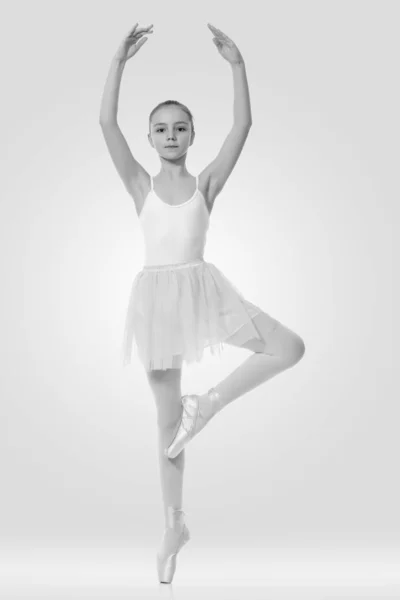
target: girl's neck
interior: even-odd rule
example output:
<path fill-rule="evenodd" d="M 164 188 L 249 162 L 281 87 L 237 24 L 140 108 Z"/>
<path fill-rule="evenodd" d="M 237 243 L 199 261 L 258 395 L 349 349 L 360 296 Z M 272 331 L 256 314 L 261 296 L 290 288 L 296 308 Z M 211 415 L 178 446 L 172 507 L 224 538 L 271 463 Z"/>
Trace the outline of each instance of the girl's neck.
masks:
<path fill-rule="evenodd" d="M 190 176 L 185 165 L 181 166 L 177 166 L 171 169 L 171 168 L 166 169 L 162 168 L 157 177 L 169 181 L 176 181 Z"/>

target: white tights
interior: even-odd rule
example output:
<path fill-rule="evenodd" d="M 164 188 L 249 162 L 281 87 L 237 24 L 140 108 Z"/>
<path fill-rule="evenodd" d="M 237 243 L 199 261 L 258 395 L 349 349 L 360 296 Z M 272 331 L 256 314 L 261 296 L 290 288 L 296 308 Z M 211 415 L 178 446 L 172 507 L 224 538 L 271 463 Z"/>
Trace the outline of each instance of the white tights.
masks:
<path fill-rule="evenodd" d="M 222 404 L 225 405 L 240 397 L 281 372 L 295 365 L 303 357 L 305 350 L 304 342 L 300 336 L 275 320 L 271 324 L 271 317 L 263 312 L 253 317 L 253 322 L 261 334 L 262 340 L 254 339 L 243 343 L 244 329 L 230 336 L 224 343 L 248 349 L 253 353 L 224 379 L 213 387 L 221 396 Z M 164 450 L 172 441 L 181 418 L 182 409 L 181 402 L 181 368 L 177 369 L 155 370 L 147 372 L 148 380 L 156 401 L 158 418 L 159 461 L 165 521 L 167 524 L 167 506 L 182 508 L 183 479 L 185 463 L 185 449 L 174 459 L 167 458 L 164 454 Z"/>

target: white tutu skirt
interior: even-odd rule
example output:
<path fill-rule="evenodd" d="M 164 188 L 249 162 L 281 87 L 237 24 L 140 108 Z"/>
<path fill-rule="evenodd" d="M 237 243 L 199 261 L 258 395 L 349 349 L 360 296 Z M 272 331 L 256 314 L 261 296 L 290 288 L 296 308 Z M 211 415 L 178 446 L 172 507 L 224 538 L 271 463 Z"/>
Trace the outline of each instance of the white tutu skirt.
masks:
<path fill-rule="evenodd" d="M 132 349 L 147 370 L 175 368 L 180 367 L 183 360 L 188 364 L 201 361 L 205 348 L 209 348 L 212 354 L 220 354 L 225 340 L 245 325 L 243 342 L 252 338 L 263 339 L 252 321 L 253 317 L 264 311 L 244 298 L 235 286 L 214 264 L 199 259 L 194 261 L 179 264 L 144 267 L 136 276 L 133 282 L 125 322 L 122 349 L 122 358 L 124 366 L 131 362 Z M 271 328 L 277 322 L 271 317 Z"/>

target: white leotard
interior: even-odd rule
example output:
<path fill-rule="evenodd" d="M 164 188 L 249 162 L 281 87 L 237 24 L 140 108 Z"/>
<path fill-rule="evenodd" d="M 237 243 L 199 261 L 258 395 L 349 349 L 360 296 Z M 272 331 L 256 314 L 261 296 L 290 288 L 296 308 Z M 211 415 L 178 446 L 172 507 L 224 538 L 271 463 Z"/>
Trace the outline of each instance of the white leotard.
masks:
<path fill-rule="evenodd" d="M 145 242 L 145 266 L 162 265 L 189 262 L 200 258 L 203 259 L 206 240 L 210 217 L 204 196 L 198 188 L 198 176 L 196 176 L 196 189 L 192 197 L 178 205 L 171 205 L 161 200 L 154 190 L 153 178 L 151 176 L 151 189 L 144 202 L 139 218 Z"/>

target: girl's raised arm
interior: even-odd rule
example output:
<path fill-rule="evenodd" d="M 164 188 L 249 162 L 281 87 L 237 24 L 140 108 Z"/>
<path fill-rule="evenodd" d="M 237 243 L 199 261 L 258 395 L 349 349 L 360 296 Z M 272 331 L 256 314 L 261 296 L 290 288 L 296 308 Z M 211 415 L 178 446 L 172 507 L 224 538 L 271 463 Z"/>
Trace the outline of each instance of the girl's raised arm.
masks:
<path fill-rule="evenodd" d="M 117 118 L 118 102 L 119 93 L 121 80 L 125 65 L 128 60 L 137 53 L 147 40 L 147 36 L 140 40 L 145 33 L 153 33 L 153 31 L 148 31 L 154 26 L 152 25 L 146 28 L 136 29 L 137 23 L 123 39 L 115 55 L 112 60 L 105 86 L 102 98 L 101 105 L 99 122 L 102 123 L 116 122 Z"/>
<path fill-rule="evenodd" d="M 137 24 L 128 33 L 121 43 L 111 63 L 102 98 L 99 121 L 110 155 L 127 191 L 134 199 L 139 213 L 140 195 L 137 190 L 140 186 L 140 181 L 144 179 L 147 173 L 140 163 L 134 158 L 124 136 L 121 131 L 117 121 L 118 101 L 120 85 L 123 71 L 127 60 L 136 54 L 137 50 L 146 43 L 147 37 L 140 39 L 145 33 L 153 33 L 152 26 L 136 30 Z"/>

